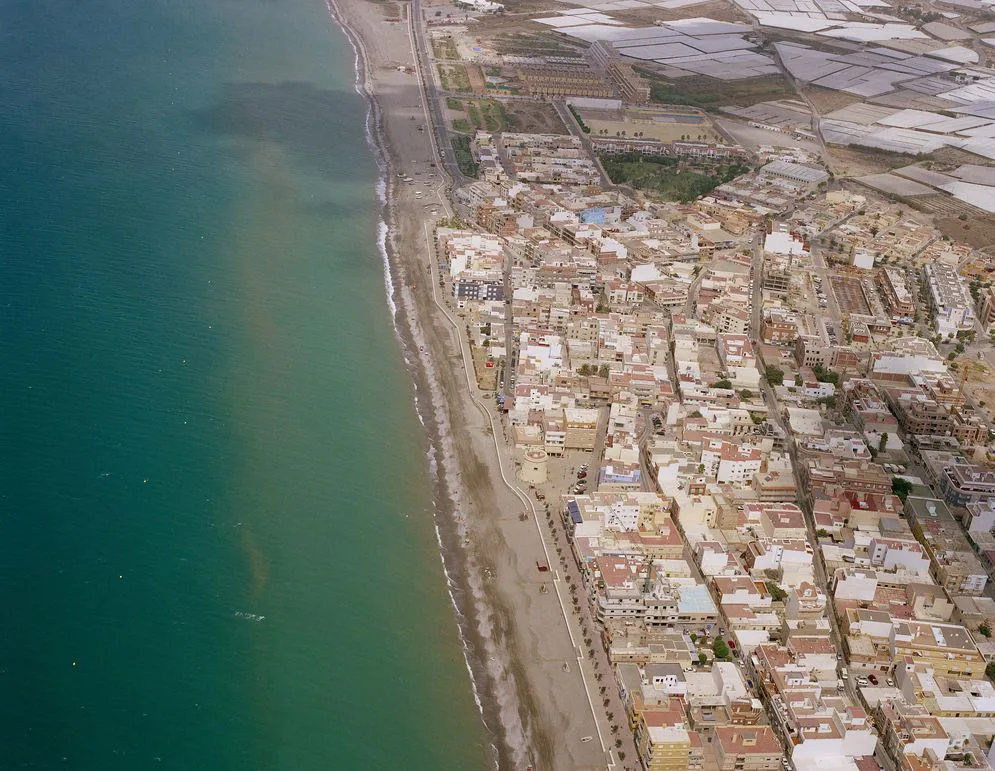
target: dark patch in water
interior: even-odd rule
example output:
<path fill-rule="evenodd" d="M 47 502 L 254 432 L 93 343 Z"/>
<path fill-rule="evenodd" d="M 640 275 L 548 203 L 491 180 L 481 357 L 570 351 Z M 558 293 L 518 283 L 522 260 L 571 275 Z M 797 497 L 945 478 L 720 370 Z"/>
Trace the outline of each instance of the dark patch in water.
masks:
<path fill-rule="evenodd" d="M 354 171 L 353 159 L 340 153 L 343 134 L 356 132 L 355 105 L 344 104 L 360 98 L 352 92 L 320 89 L 303 82 L 289 82 L 280 84 L 254 83 L 233 83 L 226 86 L 220 101 L 212 107 L 195 113 L 195 121 L 202 129 L 217 134 L 245 140 L 274 143 L 306 160 L 309 168 L 320 173 L 342 178 Z"/>

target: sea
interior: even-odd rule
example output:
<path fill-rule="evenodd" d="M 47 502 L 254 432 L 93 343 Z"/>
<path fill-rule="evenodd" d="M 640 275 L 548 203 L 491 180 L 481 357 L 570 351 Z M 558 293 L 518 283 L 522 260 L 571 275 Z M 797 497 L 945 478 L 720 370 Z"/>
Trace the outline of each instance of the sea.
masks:
<path fill-rule="evenodd" d="M 354 51 L 321 0 L 1 0 L 0 19 L 0 769 L 203 769 L 240 771 L 286 769 L 489 769 L 495 762 L 469 677 L 433 521 L 433 483 L 404 349 L 398 339 L 377 236 L 381 175 L 368 139 L 368 105 L 355 89 Z"/>

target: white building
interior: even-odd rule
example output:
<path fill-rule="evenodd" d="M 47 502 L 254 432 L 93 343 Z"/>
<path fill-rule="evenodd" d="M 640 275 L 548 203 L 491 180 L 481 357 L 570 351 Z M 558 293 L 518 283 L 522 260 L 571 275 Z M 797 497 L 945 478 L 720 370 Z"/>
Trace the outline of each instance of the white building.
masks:
<path fill-rule="evenodd" d="M 945 336 L 972 329 L 975 322 L 972 299 L 968 289 L 954 267 L 942 262 L 929 262 L 924 270 L 930 304 L 934 315 L 934 321 L 937 331 L 941 336 Z"/>
<path fill-rule="evenodd" d="M 872 538 L 868 548 L 868 557 L 872 566 L 889 570 L 895 570 L 925 576 L 929 574 L 930 562 L 929 558 L 919 541 L 911 540 L 884 538 Z"/>
<path fill-rule="evenodd" d="M 969 503 L 967 506 L 967 512 L 964 518 L 964 523 L 969 532 L 990 532 L 995 525 L 995 501 L 986 501 L 988 502 Z"/>
<path fill-rule="evenodd" d="M 847 600 L 870 601 L 874 599 L 878 584 L 878 579 L 876 573 L 872 571 L 851 568 L 847 569 L 837 569 L 834 578 L 835 582 L 834 595 L 835 600 Z"/>
<path fill-rule="evenodd" d="M 810 251 L 804 241 L 791 233 L 787 223 L 775 223 L 771 232 L 767 234 L 764 243 L 764 251 L 773 254 L 799 256 L 808 255 Z"/>

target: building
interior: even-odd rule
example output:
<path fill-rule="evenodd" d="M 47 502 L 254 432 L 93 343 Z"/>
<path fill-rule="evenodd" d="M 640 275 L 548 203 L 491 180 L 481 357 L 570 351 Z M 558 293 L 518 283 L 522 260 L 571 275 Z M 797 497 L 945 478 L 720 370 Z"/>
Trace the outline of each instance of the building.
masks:
<path fill-rule="evenodd" d="M 995 320 L 995 286 L 991 286 L 983 289 L 979 299 L 980 303 L 979 320 L 985 329 L 989 331 Z"/>
<path fill-rule="evenodd" d="M 980 559 L 964 535 L 961 525 L 942 500 L 909 496 L 906 503 L 906 511 L 917 527 L 920 540 L 925 548 L 931 562 L 931 575 L 935 581 L 953 596 L 971 595 L 976 596 L 982 594 L 987 584 L 988 574 Z"/>
<path fill-rule="evenodd" d="M 948 503 L 955 506 L 966 506 L 971 503 L 978 503 L 995 499 L 995 472 L 984 466 L 971 464 L 966 462 L 955 463 L 946 467 L 938 480 L 941 492 Z"/>
<path fill-rule="evenodd" d="M 781 767 L 781 759 L 784 755 L 782 746 L 769 726 L 732 726 L 715 728 L 713 742 L 719 771 L 773 771 Z"/>
<path fill-rule="evenodd" d="M 828 179 L 829 175 L 824 169 L 784 160 L 775 160 L 760 168 L 760 173 L 777 178 L 786 180 L 792 184 L 807 190 L 813 190 Z"/>
<path fill-rule="evenodd" d="M 913 299 L 906 282 L 904 273 L 896 267 L 885 267 L 878 273 L 877 282 L 880 292 L 893 318 L 910 319 L 915 316 L 915 307 Z"/>
<path fill-rule="evenodd" d="M 944 758 L 950 745 L 950 738 L 938 719 L 930 714 L 922 704 L 909 703 L 903 698 L 883 700 L 878 706 L 878 714 L 884 729 L 882 738 L 886 750 L 892 758 L 901 758 L 907 755 L 922 755 L 930 749 L 939 758 Z"/>
<path fill-rule="evenodd" d="M 899 423 L 906 433 L 915 435 L 946 436 L 952 433 L 953 421 L 950 411 L 919 388 L 887 388 L 884 394 Z"/>
<path fill-rule="evenodd" d="M 918 664 L 930 664 L 937 674 L 979 679 L 983 677 L 987 663 L 967 629 L 959 625 L 910 620 L 893 621 L 889 641 L 893 666 L 909 669 Z"/>
<path fill-rule="evenodd" d="M 563 411 L 565 432 L 564 448 L 568 450 L 574 449 L 581 450 L 590 450 L 594 448 L 597 437 L 597 430 L 600 417 L 600 409 L 568 408 Z"/>
<path fill-rule="evenodd" d="M 797 338 L 794 349 L 795 359 L 799 366 L 813 368 L 817 366 L 827 367 L 830 361 L 830 348 L 821 337 L 810 335 L 802 335 Z"/>
<path fill-rule="evenodd" d="M 646 709 L 640 714 L 636 732 L 636 743 L 640 756 L 647 771 L 675 771 L 688 769 L 691 746 L 691 738 L 684 724 L 683 713 L 679 710 L 658 710 Z"/>
<path fill-rule="evenodd" d="M 641 104 L 650 101 L 650 85 L 648 81 L 637 74 L 632 67 L 621 59 L 611 42 L 607 41 L 595 41 L 586 53 L 587 59 L 595 69 L 604 71 L 617 90 L 622 99 L 627 102 Z"/>
<path fill-rule="evenodd" d="M 972 298 L 963 280 L 952 266 L 942 262 L 928 262 L 924 269 L 927 294 L 937 331 L 942 336 L 953 335 L 960 331 L 967 331 L 973 328 L 975 321 Z"/>
<path fill-rule="evenodd" d="M 705 473 L 716 478 L 716 482 L 747 484 L 760 472 L 764 456 L 760 450 L 749 445 L 718 440 L 710 440 L 703 450 L 701 456 L 701 463 L 705 468 Z"/>
<path fill-rule="evenodd" d="M 531 65 L 521 66 L 517 72 L 517 77 L 525 86 L 532 97 L 547 98 L 560 98 L 572 96 L 590 98 L 611 98 L 615 96 L 615 91 L 603 72 L 599 72 L 584 64 L 578 66 L 560 65 Z"/>
<path fill-rule="evenodd" d="M 989 500 L 985 502 L 971 503 L 966 505 L 967 511 L 964 518 L 964 523 L 970 533 L 986 533 L 991 531 L 995 526 L 995 504 Z"/>
<path fill-rule="evenodd" d="M 783 255 L 800 256 L 809 254 L 809 246 L 805 241 L 791 232 L 788 223 L 773 223 L 770 231 L 766 235 L 764 243 L 764 251 L 772 254 Z"/>
<path fill-rule="evenodd" d="M 761 327 L 761 336 L 764 343 L 775 345 L 791 345 L 799 338 L 798 317 L 793 313 L 780 309 L 765 309 Z M 765 289 L 766 285 L 767 274 L 765 274 Z"/>

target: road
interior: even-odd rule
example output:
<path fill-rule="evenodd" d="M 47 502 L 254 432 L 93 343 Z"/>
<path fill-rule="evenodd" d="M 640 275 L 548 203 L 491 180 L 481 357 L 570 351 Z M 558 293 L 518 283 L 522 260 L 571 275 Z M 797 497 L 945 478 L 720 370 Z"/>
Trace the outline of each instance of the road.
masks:
<path fill-rule="evenodd" d="M 768 419 L 781 429 L 785 438 L 785 445 L 792 463 L 793 472 L 800 491 L 802 486 L 794 440 L 789 424 L 780 413 L 777 399 L 772 387 L 765 378 L 761 378 L 761 392 L 768 410 Z M 752 265 L 753 269 L 753 288 L 751 314 L 751 328 L 754 345 L 760 347 L 760 325 L 762 314 L 762 304 L 763 234 L 759 233 L 754 244 Z M 815 552 L 813 560 L 815 580 L 818 586 L 829 597 L 827 574 L 822 553 L 817 536 L 812 510 L 804 495 L 798 495 L 805 517 L 808 538 Z M 831 627 L 831 635 L 834 646 L 838 651 L 843 651 L 842 638 L 833 610 L 830 606 L 827 613 Z M 852 679 L 847 681 L 847 687 L 850 691 L 850 696 L 857 700 Z"/>
<path fill-rule="evenodd" d="M 417 65 L 416 72 L 434 140 L 436 152 L 444 169 L 452 180 L 454 188 L 472 181 L 464 176 L 458 167 L 453 150 L 448 140 L 448 131 L 445 118 L 442 111 L 440 93 L 429 53 L 430 49 L 426 37 L 421 5 L 421 0 L 412 0 L 409 10 L 408 20 Z"/>
<path fill-rule="evenodd" d="M 579 139 L 587 154 L 594 162 L 601 179 L 602 186 L 606 189 L 615 187 L 601 166 L 589 137 L 583 130 L 564 101 L 560 100 L 551 100 L 553 105 L 559 116 L 571 134 Z"/>

